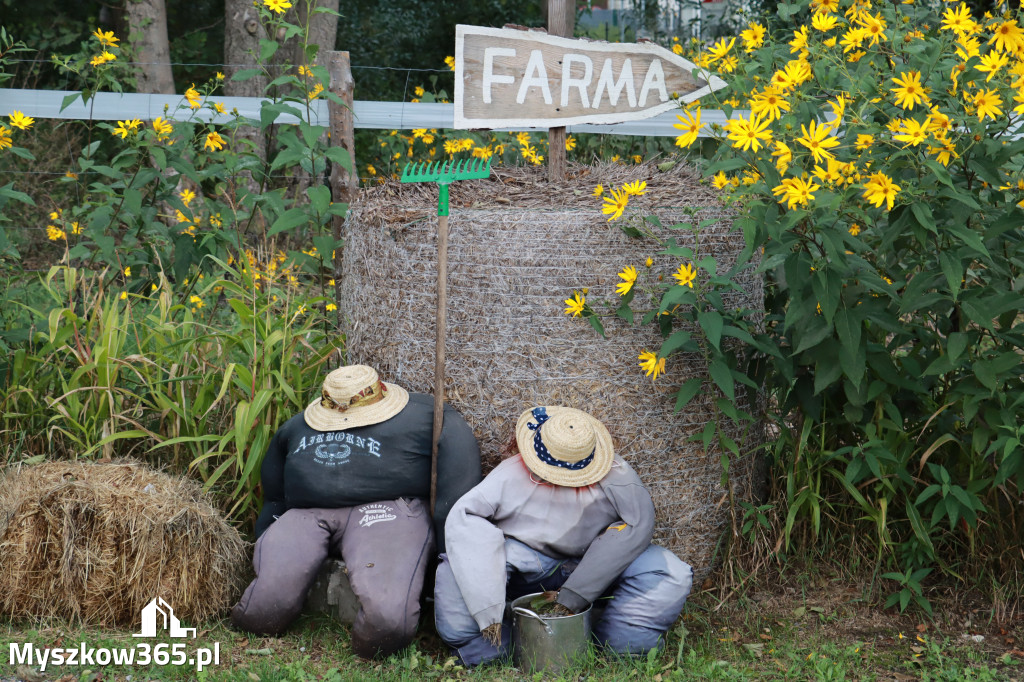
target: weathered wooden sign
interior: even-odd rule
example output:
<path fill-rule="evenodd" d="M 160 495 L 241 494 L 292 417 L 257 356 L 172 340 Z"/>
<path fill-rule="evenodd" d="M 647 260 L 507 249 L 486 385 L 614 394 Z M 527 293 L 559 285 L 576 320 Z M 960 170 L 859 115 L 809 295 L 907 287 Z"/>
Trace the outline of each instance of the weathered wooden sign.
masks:
<path fill-rule="evenodd" d="M 700 69 L 690 62 L 653 43 L 611 43 L 556 37 L 543 32 L 458 25 L 456 31 L 454 117 L 455 128 L 466 129 L 512 126 L 549 127 L 585 123 L 615 123 L 651 117 L 726 86 L 724 81 Z"/>

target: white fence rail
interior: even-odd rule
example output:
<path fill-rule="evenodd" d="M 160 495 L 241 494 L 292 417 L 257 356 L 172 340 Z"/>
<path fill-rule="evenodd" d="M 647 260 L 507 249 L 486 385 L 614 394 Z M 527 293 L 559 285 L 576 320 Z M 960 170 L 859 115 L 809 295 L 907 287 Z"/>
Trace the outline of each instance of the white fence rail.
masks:
<path fill-rule="evenodd" d="M 133 119 L 152 120 L 160 116 L 170 120 L 192 119 L 224 124 L 232 120 L 234 110 L 244 117 L 259 120 L 263 98 L 215 96 L 209 100 L 222 104 L 227 114 L 218 114 L 207 106 L 193 111 L 182 95 L 127 93 L 98 93 L 86 104 L 79 98 L 61 111 L 65 97 L 76 94 L 70 91 L 13 89 L 0 89 L 0 116 L 9 116 L 14 110 L 39 119 L 122 120 Z M 438 103 L 415 103 L 368 101 L 354 101 L 355 127 L 373 129 L 452 129 L 454 117 L 454 105 Z M 569 126 L 566 132 L 648 136 L 678 136 L 681 132 L 672 126 L 678 122 L 675 112 L 670 111 L 645 120 L 614 124 L 585 124 Z M 329 126 L 328 105 L 326 100 L 318 99 L 308 104 L 308 113 L 299 102 L 293 105 L 304 118 L 317 125 Z M 703 110 L 700 137 L 709 136 L 711 124 L 724 125 L 727 119 L 721 110 Z M 276 123 L 296 123 L 299 119 L 295 115 L 284 113 L 277 116 Z M 539 130 L 535 128 L 514 127 L 502 129 L 512 131 Z"/>

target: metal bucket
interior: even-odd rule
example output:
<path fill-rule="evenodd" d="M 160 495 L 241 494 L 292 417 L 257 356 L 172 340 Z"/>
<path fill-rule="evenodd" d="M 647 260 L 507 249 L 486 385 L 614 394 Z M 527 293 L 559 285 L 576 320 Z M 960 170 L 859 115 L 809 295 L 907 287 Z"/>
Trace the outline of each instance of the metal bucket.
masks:
<path fill-rule="evenodd" d="M 569 616 L 544 616 L 537 614 L 530 609 L 530 601 L 544 593 L 533 593 L 516 599 L 512 602 L 513 622 L 512 640 L 515 659 L 525 671 L 557 673 L 570 665 L 587 651 L 591 634 L 591 607 L 580 613 Z"/>

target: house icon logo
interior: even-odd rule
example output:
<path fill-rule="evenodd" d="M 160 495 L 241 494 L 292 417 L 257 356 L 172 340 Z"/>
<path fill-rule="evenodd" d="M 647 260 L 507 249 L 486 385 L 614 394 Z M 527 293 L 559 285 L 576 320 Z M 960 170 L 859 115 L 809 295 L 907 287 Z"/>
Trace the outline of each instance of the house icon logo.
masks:
<path fill-rule="evenodd" d="M 141 611 L 142 632 L 133 634 L 133 637 L 157 637 L 158 626 L 162 623 L 161 629 L 169 631 L 170 637 L 188 637 L 190 633 L 192 638 L 196 638 L 196 628 L 183 628 L 178 618 L 174 615 L 173 608 L 162 598 L 157 597 L 150 601 Z"/>

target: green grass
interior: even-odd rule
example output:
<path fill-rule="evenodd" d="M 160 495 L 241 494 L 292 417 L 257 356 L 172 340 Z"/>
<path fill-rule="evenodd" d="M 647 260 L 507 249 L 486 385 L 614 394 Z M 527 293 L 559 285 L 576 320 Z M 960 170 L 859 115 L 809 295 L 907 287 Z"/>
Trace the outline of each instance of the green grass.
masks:
<path fill-rule="evenodd" d="M 187 641 L 188 652 L 220 643 L 220 664 L 198 673 L 190 666 L 102 666 L 52 668 L 36 678 L 27 669 L 13 670 L 9 663 L 10 644 L 30 642 L 37 646 L 75 647 L 84 641 L 93 647 L 131 647 L 143 641 L 132 637 L 131 632 L 5 623 L 0 625 L 0 681 L 20 676 L 66 682 L 113 680 L 208 680 L 240 682 L 384 680 L 388 681 L 439 680 L 553 680 L 603 682 L 626 680 L 676 681 L 701 680 L 1024 680 L 1024 660 L 1008 642 L 1021 641 L 1022 627 L 1014 635 L 998 628 L 988 630 L 982 645 L 963 639 L 962 627 L 930 625 L 922 635 L 911 619 L 869 608 L 849 591 L 836 590 L 831 601 L 813 601 L 802 595 L 785 598 L 777 594 L 765 604 L 743 596 L 723 606 L 708 592 L 696 595 L 669 636 L 666 648 L 643 659 L 623 659 L 592 649 L 581 663 L 557 677 L 526 673 L 509 663 L 468 670 L 457 664 L 427 623 L 411 647 L 385 660 L 366 662 L 352 655 L 347 630 L 324 617 L 305 616 L 281 638 L 250 637 L 217 623 L 201 627 L 197 639 Z"/>

